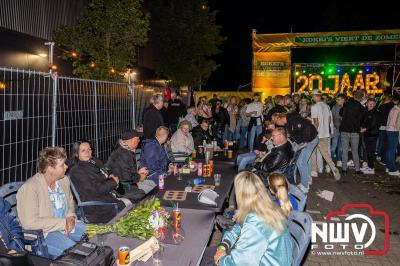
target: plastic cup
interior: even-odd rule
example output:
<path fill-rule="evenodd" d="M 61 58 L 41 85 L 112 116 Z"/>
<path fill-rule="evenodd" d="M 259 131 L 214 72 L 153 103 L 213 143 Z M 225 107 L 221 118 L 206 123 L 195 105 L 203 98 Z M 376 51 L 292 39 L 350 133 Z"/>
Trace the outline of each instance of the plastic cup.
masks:
<path fill-rule="evenodd" d="M 214 182 L 215 186 L 220 186 L 221 178 L 221 174 L 214 174 Z"/>
<path fill-rule="evenodd" d="M 163 255 L 164 251 L 164 247 L 160 242 L 159 244 L 159 248 L 156 252 L 155 250 L 152 256 L 153 260 L 153 266 L 162 266 Z"/>

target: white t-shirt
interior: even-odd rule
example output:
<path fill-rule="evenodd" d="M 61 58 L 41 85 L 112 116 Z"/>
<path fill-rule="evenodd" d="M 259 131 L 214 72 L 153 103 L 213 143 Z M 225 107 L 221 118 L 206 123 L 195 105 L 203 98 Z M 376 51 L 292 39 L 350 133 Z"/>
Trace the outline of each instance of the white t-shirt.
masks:
<path fill-rule="evenodd" d="M 319 138 L 326 138 L 330 137 L 331 133 L 333 133 L 333 122 L 331 110 L 327 104 L 323 102 L 319 102 L 311 106 L 311 117 L 313 122 L 314 122 L 314 118 L 318 118 L 319 127 L 318 128 L 318 134 Z"/>
<path fill-rule="evenodd" d="M 256 114 L 250 116 L 253 117 L 261 117 L 260 119 L 257 119 L 257 125 L 261 125 L 262 121 L 262 118 L 263 104 L 260 102 L 253 102 L 248 105 L 247 104 L 246 113 L 250 113 L 255 111 L 256 113 Z"/>
<path fill-rule="evenodd" d="M 263 104 L 260 102 L 253 102 L 248 105 L 247 104 L 246 112 L 249 113 L 255 111 L 258 113 L 254 115 L 251 116 L 254 117 L 258 117 L 262 115 L 263 108 Z"/>

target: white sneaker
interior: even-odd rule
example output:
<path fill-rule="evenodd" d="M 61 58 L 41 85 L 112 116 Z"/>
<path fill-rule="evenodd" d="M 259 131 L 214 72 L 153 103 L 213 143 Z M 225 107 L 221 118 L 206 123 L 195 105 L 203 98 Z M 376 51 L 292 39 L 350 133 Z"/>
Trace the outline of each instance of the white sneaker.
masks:
<path fill-rule="evenodd" d="M 325 169 L 326 173 L 330 173 L 331 171 L 330 167 L 328 166 L 330 165 L 326 165 Z"/>
<path fill-rule="evenodd" d="M 394 171 L 396 172 L 389 172 L 387 173 L 391 176 L 400 176 L 400 172 L 398 171 Z"/>
<path fill-rule="evenodd" d="M 349 160 L 347 163 L 347 166 L 350 167 L 354 167 L 354 163 L 353 160 Z"/>
<path fill-rule="evenodd" d="M 312 184 L 313 179 L 310 175 L 309 180 L 309 185 L 313 185 Z"/>
<path fill-rule="evenodd" d="M 304 194 L 307 194 L 309 190 L 309 188 L 305 188 L 302 184 L 299 184 L 298 187 Z"/>
<path fill-rule="evenodd" d="M 338 167 L 342 167 L 342 161 L 337 161 L 337 165 Z"/>
<path fill-rule="evenodd" d="M 334 177 L 335 180 L 338 181 L 341 179 L 341 175 L 338 169 L 336 168 L 332 169 L 332 170 Z"/>
<path fill-rule="evenodd" d="M 364 173 L 362 174 L 375 174 L 375 170 L 370 168 L 368 168 L 363 170 L 359 169 Z"/>
<path fill-rule="evenodd" d="M 363 169 L 368 169 L 369 167 L 368 168 L 368 163 L 367 162 L 363 162 L 362 164 L 362 168 L 361 166 L 360 170 Z"/>
<path fill-rule="evenodd" d="M 311 171 L 311 177 L 318 177 L 318 173 L 315 171 Z"/>
<path fill-rule="evenodd" d="M 323 174 L 323 168 L 319 168 L 318 171 L 319 174 Z"/>
<path fill-rule="evenodd" d="M 386 173 L 389 173 L 389 169 L 387 167 L 385 170 Z"/>

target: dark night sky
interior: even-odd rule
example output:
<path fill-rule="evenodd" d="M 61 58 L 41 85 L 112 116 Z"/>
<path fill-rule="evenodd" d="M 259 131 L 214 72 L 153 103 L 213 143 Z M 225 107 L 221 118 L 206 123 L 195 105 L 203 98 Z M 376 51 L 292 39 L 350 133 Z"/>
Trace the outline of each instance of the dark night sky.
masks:
<path fill-rule="evenodd" d="M 251 29 L 257 29 L 258 33 L 272 33 L 295 32 L 312 32 L 358 30 L 389 29 L 400 29 L 400 3 L 394 4 L 399 1 L 375 1 L 376 4 L 369 4 L 365 2 L 337 1 L 323 1 L 312 3 L 308 1 L 300 1 L 294 2 L 278 0 L 272 1 L 259 1 L 251 0 L 243 1 L 209 0 L 210 7 L 219 11 L 217 15 L 217 24 L 222 25 L 222 33 L 227 39 L 221 47 L 222 53 L 215 57 L 216 62 L 220 65 L 219 69 L 212 74 L 205 88 L 211 90 L 237 90 L 238 86 L 251 82 L 251 62 L 252 58 L 251 43 Z M 360 47 L 297 49 L 293 50 L 293 62 L 326 62 L 326 60 L 341 62 L 383 60 L 393 60 L 393 46 L 364 46 Z"/>

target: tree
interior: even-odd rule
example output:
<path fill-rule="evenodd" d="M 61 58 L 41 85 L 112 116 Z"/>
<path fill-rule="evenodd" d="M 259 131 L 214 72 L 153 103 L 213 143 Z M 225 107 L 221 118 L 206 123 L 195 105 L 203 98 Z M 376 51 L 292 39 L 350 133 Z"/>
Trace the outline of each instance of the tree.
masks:
<path fill-rule="evenodd" d="M 151 6 L 153 20 L 152 21 L 152 27 L 154 30 L 154 44 L 157 58 L 155 64 L 157 72 L 171 80 L 172 85 L 179 86 L 183 85 L 198 86 L 205 83 L 212 72 L 216 70 L 218 66 L 212 58 L 212 57 L 220 52 L 218 46 L 223 42 L 224 38 L 220 36 L 220 28 L 215 21 L 216 11 L 211 11 L 207 5 L 207 1 L 201 0 L 154 0 Z"/>
<path fill-rule="evenodd" d="M 135 65 L 136 61 L 138 47 L 146 44 L 149 27 L 150 15 L 141 10 L 142 0 L 91 0 L 87 6 L 77 19 L 75 26 L 62 26 L 55 31 L 54 38 L 57 45 L 70 50 L 65 53 L 64 59 L 73 60 L 74 74 L 81 77 L 86 78 L 113 80 L 122 79 L 122 73 Z"/>

